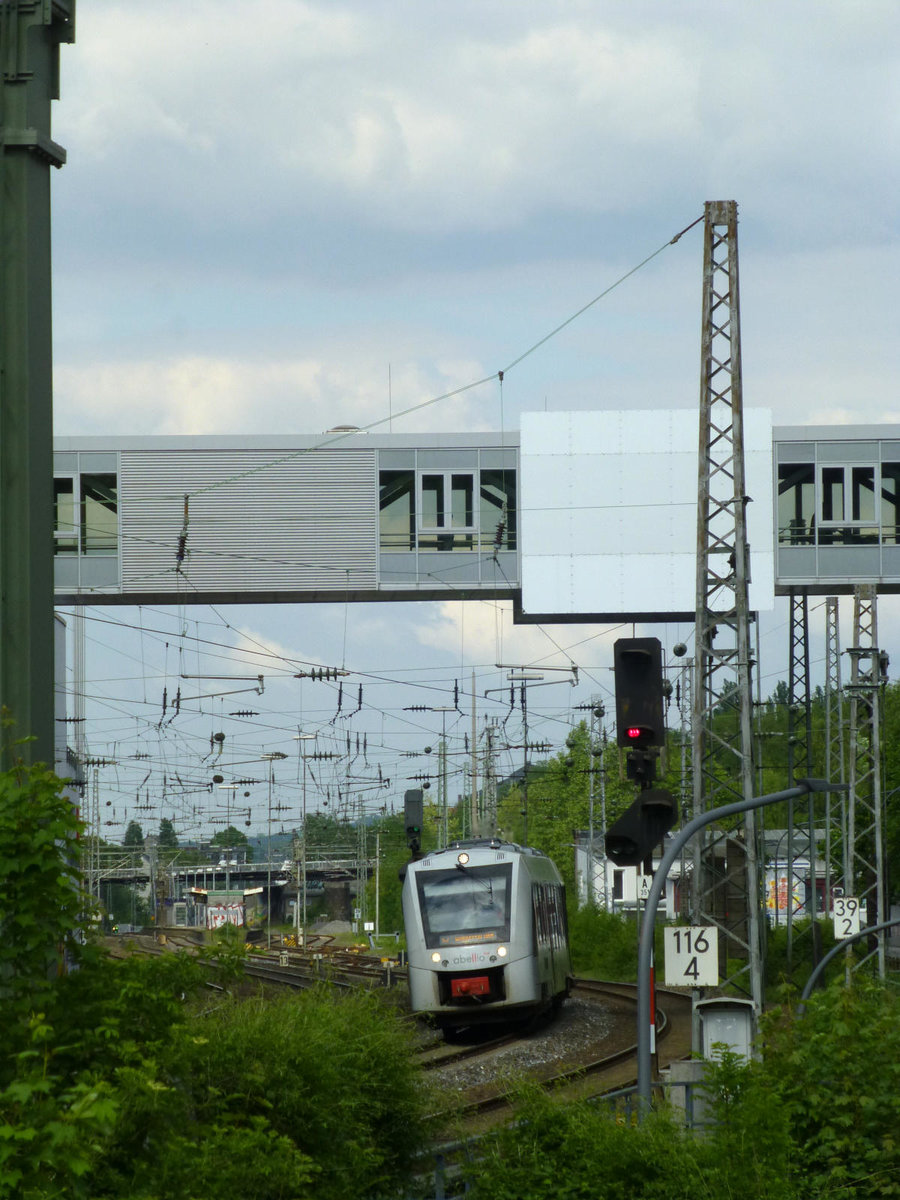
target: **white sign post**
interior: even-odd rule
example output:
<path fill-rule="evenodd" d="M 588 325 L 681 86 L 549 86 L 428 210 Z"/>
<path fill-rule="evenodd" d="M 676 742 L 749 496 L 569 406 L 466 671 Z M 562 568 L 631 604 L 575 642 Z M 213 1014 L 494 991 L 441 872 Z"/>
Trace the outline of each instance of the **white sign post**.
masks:
<path fill-rule="evenodd" d="M 858 898 L 842 896 L 833 898 L 833 920 L 835 940 L 843 940 L 854 936 L 860 932 L 860 908 Z"/>
<path fill-rule="evenodd" d="M 719 982 L 718 959 L 718 931 L 716 927 L 691 926 L 687 927 L 668 927 L 664 930 L 665 942 L 665 974 L 667 986 L 687 986 L 694 987 L 717 986 Z"/>

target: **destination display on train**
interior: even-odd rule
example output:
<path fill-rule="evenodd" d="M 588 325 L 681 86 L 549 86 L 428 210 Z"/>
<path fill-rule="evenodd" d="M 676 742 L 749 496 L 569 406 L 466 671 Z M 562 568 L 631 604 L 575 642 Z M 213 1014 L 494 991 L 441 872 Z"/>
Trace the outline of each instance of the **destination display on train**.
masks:
<path fill-rule="evenodd" d="M 466 945 L 497 940 L 497 934 L 493 931 L 480 932 L 451 934 L 444 934 L 440 935 L 439 945 Z"/>

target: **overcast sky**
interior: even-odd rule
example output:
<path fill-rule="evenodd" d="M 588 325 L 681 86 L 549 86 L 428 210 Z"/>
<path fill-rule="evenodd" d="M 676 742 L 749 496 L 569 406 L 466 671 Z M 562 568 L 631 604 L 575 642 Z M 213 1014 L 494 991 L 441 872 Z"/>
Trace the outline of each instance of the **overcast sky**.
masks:
<path fill-rule="evenodd" d="M 900 13 L 894 0 L 779 0 L 778 4 L 475 0 L 441 3 L 264 0 L 82 0 L 74 46 L 63 46 L 61 99 L 54 107 L 54 138 L 68 149 L 68 164 L 53 176 L 55 424 L 57 434 L 319 433 L 338 422 L 410 431 L 518 428 L 520 413 L 536 409 L 681 407 L 695 421 L 699 383 L 701 227 L 666 245 L 714 199 L 738 200 L 745 403 L 772 408 L 776 424 L 899 421 L 896 283 L 900 268 L 898 148 Z M 301 657 L 371 669 L 434 671 L 444 678 L 496 660 L 499 618 L 493 605 L 359 609 L 350 616 L 330 610 L 243 610 L 238 626 Z M 655 252 L 653 259 L 555 337 L 497 380 L 404 418 L 395 414 L 507 367 L 558 325 Z M 591 637 L 582 667 L 608 673 L 610 634 L 555 629 L 551 635 L 563 648 Z M 546 635 L 508 631 L 506 647 L 520 662 L 548 653 Z M 782 610 L 769 622 L 774 678 L 787 652 Z"/>

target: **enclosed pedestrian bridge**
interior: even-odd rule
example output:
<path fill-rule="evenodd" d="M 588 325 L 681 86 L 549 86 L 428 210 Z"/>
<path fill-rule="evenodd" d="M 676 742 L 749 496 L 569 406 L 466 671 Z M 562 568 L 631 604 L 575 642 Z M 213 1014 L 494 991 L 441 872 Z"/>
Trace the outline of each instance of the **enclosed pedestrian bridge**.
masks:
<path fill-rule="evenodd" d="M 793 587 L 829 594 L 849 592 L 859 583 L 874 583 L 881 592 L 900 591 L 900 426 L 798 426 L 775 429 L 773 443 L 777 492 L 775 508 L 776 587 L 781 594 Z"/>
<path fill-rule="evenodd" d="M 319 437 L 55 439 L 55 585 L 60 603 L 106 603 L 365 600 L 511 594 L 519 589 L 518 503 L 518 439 L 454 434 L 428 438 L 336 434 Z"/>
<path fill-rule="evenodd" d="M 697 536 L 697 419 L 689 410 L 524 414 L 521 433 L 377 435 L 341 430 L 321 436 L 55 438 L 55 597 L 59 604 L 242 603 L 511 598 L 518 619 L 693 619 Z M 772 427 L 767 413 L 750 411 L 744 415 L 753 608 L 766 608 L 792 588 L 834 595 L 868 582 L 884 592 L 900 591 L 900 426 Z"/>

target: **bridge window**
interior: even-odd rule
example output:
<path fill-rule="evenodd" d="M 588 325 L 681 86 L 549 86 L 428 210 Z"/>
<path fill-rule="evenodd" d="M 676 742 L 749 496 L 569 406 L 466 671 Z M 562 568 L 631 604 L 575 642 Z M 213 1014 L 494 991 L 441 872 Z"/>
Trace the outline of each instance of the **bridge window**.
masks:
<path fill-rule="evenodd" d="M 880 513 L 882 540 L 885 544 L 896 545 L 900 540 L 900 479 L 900 463 L 890 463 L 886 462 L 881 464 Z"/>
<path fill-rule="evenodd" d="M 874 465 L 856 466 L 830 466 L 822 466 L 820 477 L 821 511 L 820 544 L 853 544 L 877 542 L 879 538 L 876 510 L 876 469 Z"/>
<path fill-rule="evenodd" d="M 117 535 L 118 527 L 117 478 L 115 474 L 81 474 L 81 487 L 82 552 L 87 555 L 116 553 L 118 541 Z"/>
<path fill-rule="evenodd" d="M 852 545 L 900 542 L 900 463 L 857 465 L 822 464 L 817 468 L 810 462 L 778 465 L 778 541 L 780 545 Z"/>
<path fill-rule="evenodd" d="M 424 472 L 420 473 L 419 545 L 421 549 L 454 550 L 471 550 L 475 547 L 474 530 L 474 472 Z"/>
<path fill-rule="evenodd" d="M 799 545 L 813 543 L 815 531 L 815 471 L 812 463 L 783 464 L 778 467 L 778 540 L 780 544 Z"/>
<path fill-rule="evenodd" d="M 512 550 L 516 548 L 516 531 L 517 527 L 515 471 L 500 469 L 484 470 L 480 471 L 480 521 L 481 545 L 484 551 L 492 548 Z"/>
<path fill-rule="evenodd" d="M 54 480 L 54 545 L 56 554 L 111 555 L 116 553 L 118 546 L 118 512 L 117 477 L 115 473 L 83 473 L 79 475 L 57 476 Z"/>
<path fill-rule="evenodd" d="M 73 476 L 54 478 L 54 531 L 55 553 L 60 554 L 77 553 L 79 526 L 77 518 L 76 489 L 76 482 Z"/>
<path fill-rule="evenodd" d="M 380 544 L 383 549 L 415 550 L 415 471 L 411 470 L 381 470 L 380 475 L 379 519 L 380 525 Z"/>
<path fill-rule="evenodd" d="M 515 550 L 517 545 L 516 472 L 512 468 L 492 467 L 478 471 L 391 469 L 382 469 L 379 474 L 379 543 L 382 550 L 475 551 Z"/>

